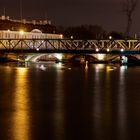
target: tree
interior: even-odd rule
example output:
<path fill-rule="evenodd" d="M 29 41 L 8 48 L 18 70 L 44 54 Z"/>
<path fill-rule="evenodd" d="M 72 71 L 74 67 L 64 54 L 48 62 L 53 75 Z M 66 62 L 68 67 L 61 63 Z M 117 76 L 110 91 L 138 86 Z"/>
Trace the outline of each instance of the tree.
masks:
<path fill-rule="evenodd" d="M 66 28 L 63 34 L 64 34 L 65 37 L 70 38 L 70 36 L 73 36 L 74 39 L 103 39 L 105 37 L 106 33 L 103 28 L 97 25 L 80 25 L 82 26 L 70 27 Z"/>
<path fill-rule="evenodd" d="M 124 39 L 123 33 L 115 32 L 117 31 L 112 31 L 111 34 L 110 32 L 108 36 L 110 36 L 114 39 Z"/>
<path fill-rule="evenodd" d="M 132 16 L 135 10 L 138 3 L 138 0 L 125 0 L 123 3 L 123 10 L 125 13 L 127 17 L 127 24 L 125 34 L 127 38 L 130 34 L 130 32 L 132 24 Z"/>

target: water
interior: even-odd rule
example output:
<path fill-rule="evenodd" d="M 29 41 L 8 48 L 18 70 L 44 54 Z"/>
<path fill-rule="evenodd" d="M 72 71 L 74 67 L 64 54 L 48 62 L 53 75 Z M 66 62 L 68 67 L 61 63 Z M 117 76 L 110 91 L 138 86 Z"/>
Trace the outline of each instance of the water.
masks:
<path fill-rule="evenodd" d="M 140 139 L 140 81 L 140 67 L 131 67 L 115 65 L 91 64 L 87 67 L 74 65 L 51 64 L 47 63 L 48 64 L 31 64 L 27 67 L 13 64 L 5 64 L 0 66 L 0 140 L 133 140 Z"/>

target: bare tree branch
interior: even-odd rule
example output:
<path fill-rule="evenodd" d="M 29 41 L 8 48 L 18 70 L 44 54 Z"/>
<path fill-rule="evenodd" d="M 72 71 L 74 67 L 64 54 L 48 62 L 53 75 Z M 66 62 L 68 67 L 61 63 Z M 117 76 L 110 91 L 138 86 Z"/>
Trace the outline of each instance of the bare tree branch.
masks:
<path fill-rule="evenodd" d="M 138 0 L 125 0 L 123 3 L 123 12 L 126 14 L 127 18 L 127 23 L 125 35 L 128 36 L 129 36 L 132 24 L 132 16 L 135 10 L 138 3 Z"/>

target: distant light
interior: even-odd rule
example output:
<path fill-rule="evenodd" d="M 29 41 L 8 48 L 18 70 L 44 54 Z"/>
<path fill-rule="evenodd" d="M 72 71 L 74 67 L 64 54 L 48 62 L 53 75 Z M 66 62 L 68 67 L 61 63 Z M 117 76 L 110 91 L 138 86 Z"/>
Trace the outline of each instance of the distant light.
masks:
<path fill-rule="evenodd" d="M 110 41 L 112 38 L 112 36 L 109 36 Z"/>
<path fill-rule="evenodd" d="M 107 48 L 107 52 L 111 51 L 109 50 L 111 49 Z"/>
<path fill-rule="evenodd" d="M 104 60 L 105 56 L 105 54 L 97 54 L 97 59 L 100 60 Z"/>
<path fill-rule="evenodd" d="M 25 33 L 23 32 L 25 31 L 21 30 L 18 32 L 22 35 Z"/>
<path fill-rule="evenodd" d="M 123 52 L 125 50 L 123 48 L 119 51 Z"/>
<path fill-rule="evenodd" d="M 60 34 L 60 38 L 62 39 L 63 38 L 63 34 Z"/>
<path fill-rule="evenodd" d="M 96 48 L 96 52 L 99 52 L 99 50 L 100 49 Z"/>
<path fill-rule="evenodd" d="M 69 37 L 72 39 L 73 39 L 73 36 Z"/>
<path fill-rule="evenodd" d="M 39 51 L 39 48 L 36 48 L 37 51 Z"/>

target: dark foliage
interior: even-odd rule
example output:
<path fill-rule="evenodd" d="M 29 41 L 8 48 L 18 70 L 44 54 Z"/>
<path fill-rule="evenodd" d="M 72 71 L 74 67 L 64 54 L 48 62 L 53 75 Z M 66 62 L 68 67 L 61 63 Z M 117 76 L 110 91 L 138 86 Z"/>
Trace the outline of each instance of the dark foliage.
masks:
<path fill-rule="evenodd" d="M 59 31 L 63 34 L 65 35 L 63 36 L 67 38 L 71 38 L 71 37 L 75 39 L 102 39 L 106 37 L 106 33 L 102 28 L 102 27 L 95 25 L 80 25 L 82 26 L 72 27 L 63 28 L 65 27 L 59 27 Z"/>
<path fill-rule="evenodd" d="M 125 39 L 124 35 L 121 33 L 115 32 L 117 31 L 113 31 L 108 35 L 113 37 L 111 38 L 114 39 Z"/>

